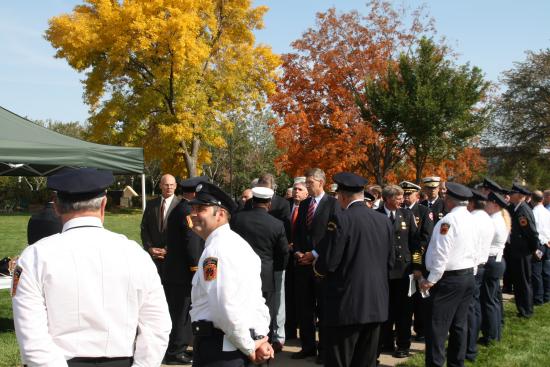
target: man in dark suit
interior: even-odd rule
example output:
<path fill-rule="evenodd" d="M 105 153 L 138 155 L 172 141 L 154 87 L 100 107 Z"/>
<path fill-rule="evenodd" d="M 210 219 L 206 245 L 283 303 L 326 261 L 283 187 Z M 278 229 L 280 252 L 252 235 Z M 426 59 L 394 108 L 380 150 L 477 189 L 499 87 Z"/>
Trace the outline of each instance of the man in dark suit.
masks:
<path fill-rule="evenodd" d="M 399 184 L 404 192 L 403 201 L 403 208 L 412 212 L 417 226 L 417 242 L 418 246 L 417 251 L 412 252 L 412 265 L 414 274 L 416 279 L 420 279 L 425 269 L 423 263 L 423 256 L 425 253 L 433 231 L 434 224 L 432 212 L 425 206 L 419 203 L 419 198 L 418 194 L 421 187 L 409 181 L 404 181 Z M 413 328 L 415 332 L 415 339 L 418 341 L 424 341 L 425 334 L 424 325 L 426 303 L 420 292 L 416 292 L 412 297 L 414 321 L 413 322 Z"/>
<path fill-rule="evenodd" d="M 55 211 L 54 207 L 53 194 L 51 200 L 47 202 L 41 211 L 31 216 L 28 222 L 27 233 L 28 245 L 30 245 L 45 237 L 61 232 L 63 226 L 61 220 Z"/>
<path fill-rule="evenodd" d="M 326 330 L 326 365 L 338 367 L 357 366 L 375 366 L 380 328 L 381 323 L 388 319 L 388 272 L 393 266 L 394 257 L 393 244 L 394 231 L 388 219 L 367 207 L 364 202 L 363 189 L 366 180 L 352 173 L 339 173 L 332 178 L 338 185 L 338 202 L 344 210 L 333 214 L 327 225 L 327 234 L 317 248 L 319 255 L 314 265 L 314 270 L 318 276 L 323 277 L 325 283 L 324 304 L 325 308 L 324 323 Z"/>
<path fill-rule="evenodd" d="M 409 276 L 412 272 L 411 253 L 420 251 L 417 240 L 417 226 L 412 212 L 401 208 L 403 200 L 403 189 L 396 185 L 386 185 L 382 191 L 383 205 L 376 210 L 389 219 L 394 233 L 393 249 L 395 258 L 395 263 L 389 274 L 389 318 L 382 326 L 382 334 L 380 340 L 380 347 L 391 352 L 395 358 L 404 358 L 408 356 L 411 343 L 412 307 L 412 301 L 408 294 L 410 280 Z M 395 340 L 393 330 L 395 324 Z M 397 346 L 395 351 L 395 341 Z"/>
<path fill-rule="evenodd" d="M 252 208 L 238 213 L 231 219 L 231 228 L 248 242 L 252 248 L 261 259 L 261 268 L 262 290 L 263 296 L 270 311 L 271 321 L 270 326 L 271 332 L 276 314 L 274 298 L 275 292 L 275 271 L 283 271 L 286 266 L 288 258 L 288 244 L 284 227 L 283 222 L 268 214 L 272 198 L 274 193 L 272 189 L 258 186 L 252 189 L 253 194 L 252 201 Z"/>
<path fill-rule="evenodd" d="M 192 335 L 190 314 L 192 279 L 197 268 L 200 257 L 204 248 L 204 241 L 191 230 L 192 225 L 189 216 L 191 212 L 191 206 L 187 203 L 195 197 L 195 188 L 202 181 L 209 180 L 205 175 L 178 182 L 182 192 L 183 199 L 179 201 L 168 216 L 166 226 L 166 252 L 163 266 L 162 281 L 172 322 L 172 328 L 164 362 L 167 365 L 192 364 L 192 355 L 187 349 L 192 343 Z"/>
<path fill-rule="evenodd" d="M 426 177 L 422 179 L 423 187 L 424 192 L 427 194 L 427 199 L 419 203 L 429 208 L 433 214 L 434 225 L 447 214 L 443 200 L 439 194 L 441 178 L 436 176 L 432 176 L 430 177 Z"/>
<path fill-rule="evenodd" d="M 152 200 L 148 201 L 141 222 L 141 236 L 143 248 L 150 254 L 161 276 L 163 272 L 162 268 L 166 252 L 166 229 L 167 219 L 173 209 L 178 203 L 180 199 L 175 196 L 176 184 L 175 178 L 171 174 L 166 174 L 162 176 L 159 186 L 161 190 L 161 196 Z"/>
<path fill-rule="evenodd" d="M 513 183 L 511 191 L 510 200 L 512 207 L 512 226 L 510 236 L 509 257 L 507 266 L 509 266 L 513 285 L 516 305 L 519 317 L 530 318 L 533 313 L 533 303 L 531 262 L 533 258 L 539 260 L 542 258 L 541 246 L 534 216 L 530 207 L 525 201 L 526 196 L 532 194 L 524 187 Z"/>
<path fill-rule="evenodd" d="M 322 291 L 322 281 L 315 278 L 311 265 L 317 255 L 316 248 L 325 234 L 329 218 L 340 209 L 336 199 L 326 194 L 324 190 L 326 179 L 324 172 L 318 168 L 312 168 L 305 173 L 306 181 L 305 181 L 310 197 L 300 203 L 293 242 L 295 265 L 295 285 L 300 337 L 302 349 L 298 352 L 292 355 L 292 359 L 300 359 L 316 355 L 315 334 L 315 319 L 319 319 L 321 326 L 319 330 L 319 353 L 317 357 L 317 363 L 323 363 L 323 339 L 322 320 L 323 316 Z"/>

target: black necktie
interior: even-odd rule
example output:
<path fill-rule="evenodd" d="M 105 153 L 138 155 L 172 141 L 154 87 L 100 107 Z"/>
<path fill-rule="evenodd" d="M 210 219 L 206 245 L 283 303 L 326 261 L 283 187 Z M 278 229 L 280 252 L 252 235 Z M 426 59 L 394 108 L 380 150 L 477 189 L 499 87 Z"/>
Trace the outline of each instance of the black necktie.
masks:
<path fill-rule="evenodd" d="M 392 210 L 390 213 L 390 219 L 392 222 L 393 224 L 395 221 L 394 213 Z"/>

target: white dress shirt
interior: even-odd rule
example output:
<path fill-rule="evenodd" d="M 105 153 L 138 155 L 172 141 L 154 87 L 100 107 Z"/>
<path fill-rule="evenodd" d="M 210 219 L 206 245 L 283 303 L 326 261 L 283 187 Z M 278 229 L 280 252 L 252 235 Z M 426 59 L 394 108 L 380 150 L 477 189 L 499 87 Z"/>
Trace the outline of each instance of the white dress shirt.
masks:
<path fill-rule="evenodd" d="M 166 222 L 166 215 L 169 208 L 175 196 L 176 195 L 172 195 L 167 198 L 161 197 L 161 200 L 160 207 L 162 207 L 162 201 L 165 201 L 165 204 L 163 212 L 163 219 L 164 217 Z"/>
<path fill-rule="evenodd" d="M 533 209 L 533 214 L 535 218 L 536 227 L 539 234 L 539 241 L 543 244 L 547 244 L 550 240 L 550 212 L 541 204 L 537 204 Z"/>
<path fill-rule="evenodd" d="M 486 263 L 488 259 L 490 251 L 491 244 L 495 234 L 494 222 L 485 210 L 473 210 L 471 213 L 474 218 L 476 228 L 477 232 L 476 237 L 477 241 L 476 248 L 476 257 L 475 264 L 478 265 Z"/>
<path fill-rule="evenodd" d="M 16 333 L 23 361 L 28 366 L 67 367 L 66 361 L 75 357 L 134 357 L 134 366 L 159 366 L 164 356 L 171 327 L 171 322 L 163 289 L 155 266 L 148 255 L 136 242 L 104 229 L 98 217 L 78 217 L 67 222 L 63 227 L 63 232 L 43 239 L 25 249 L 18 261 L 21 274 L 18 283 L 14 284 L 13 309 Z"/>
<path fill-rule="evenodd" d="M 509 231 L 504 220 L 501 210 L 491 215 L 493 222 L 495 230 L 494 236 L 490 246 L 489 256 L 496 256 L 496 261 L 499 262 L 501 261 L 505 245 L 509 236 Z"/>
<path fill-rule="evenodd" d="M 441 219 L 434 227 L 433 233 L 426 254 L 426 268 L 430 273 L 427 280 L 432 283 L 437 283 L 446 271 L 466 269 L 474 267 L 476 252 L 475 246 L 476 242 L 475 235 L 476 231 L 473 215 L 463 206 L 457 206 Z M 441 231 L 442 225 L 448 226 L 448 231 Z"/>
<path fill-rule="evenodd" d="M 267 335 L 269 331 L 270 315 L 261 291 L 261 260 L 248 243 L 236 233 L 231 230 L 229 224 L 225 224 L 212 232 L 205 241 L 205 248 L 198 263 L 198 270 L 195 274 L 192 281 L 192 307 L 190 314 L 192 321 L 207 320 L 213 322 L 214 326 L 224 332 L 223 351 L 233 351 L 237 348 L 248 356 L 255 350 L 255 343 L 250 334 L 250 329 L 254 329 L 257 335 Z M 207 258 L 210 262 L 215 261 L 217 265 L 214 279 L 206 280 L 203 265 Z"/>

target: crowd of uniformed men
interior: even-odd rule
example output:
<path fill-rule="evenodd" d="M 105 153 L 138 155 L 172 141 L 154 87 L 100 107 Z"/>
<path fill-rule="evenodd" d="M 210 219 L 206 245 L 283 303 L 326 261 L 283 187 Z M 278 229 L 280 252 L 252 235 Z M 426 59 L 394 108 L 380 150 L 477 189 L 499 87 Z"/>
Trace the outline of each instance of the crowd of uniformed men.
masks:
<path fill-rule="evenodd" d="M 519 317 L 531 318 L 534 306 L 550 300 L 550 192 L 540 193 L 514 183 L 509 191 L 488 178 L 474 188 L 432 177 L 422 179 L 423 188 L 409 181 L 384 186 L 371 185 L 361 176 L 345 172 L 333 175 L 331 186 L 322 170 L 314 167 L 295 179 L 285 198 L 277 195 L 273 174 L 263 174 L 247 189 L 237 203 L 205 176 L 180 181 L 166 173 L 160 181 L 161 196 L 147 203 L 141 225 L 142 244 L 153 261 L 144 258 L 126 238 L 103 229 L 105 190 L 112 181 L 112 174 L 90 169 L 68 170 L 48 178 L 48 187 L 57 191 L 56 209 L 63 224 L 62 233 L 44 238 L 25 250 L 15 270 L 12 290 L 15 325 L 23 360 L 29 366 L 83 366 L 100 363 L 104 366 L 154 366 L 160 364 L 192 364 L 196 366 L 240 366 L 263 363 L 282 350 L 286 340 L 299 338 L 302 349 L 291 356 L 294 360 L 314 357 L 316 363 L 328 366 L 376 366 L 380 353 L 387 352 L 400 359 L 409 356 L 413 330 L 416 341 L 426 341 L 426 366 L 464 366 L 464 359 L 476 361 L 477 345 L 499 342 L 504 324 L 501 279 L 508 291 L 513 288 Z"/>

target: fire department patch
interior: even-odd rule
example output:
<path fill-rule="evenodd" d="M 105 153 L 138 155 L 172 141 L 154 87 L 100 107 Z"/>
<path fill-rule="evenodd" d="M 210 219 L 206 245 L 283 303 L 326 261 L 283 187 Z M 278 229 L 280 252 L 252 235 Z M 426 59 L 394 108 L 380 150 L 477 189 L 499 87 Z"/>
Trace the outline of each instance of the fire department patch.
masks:
<path fill-rule="evenodd" d="M 23 270 L 20 266 L 16 266 L 16 267 L 13 273 L 12 284 L 11 296 L 14 297 L 16 294 L 18 283 Z"/>
<path fill-rule="evenodd" d="M 446 235 L 448 232 L 450 228 L 450 224 L 446 223 L 442 223 L 440 229 L 440 234 L 442 235 Z"/>
<path fill-rule="evenodd" d="M 203 269 L 204 277 L 205 281 L 211 281 L 216 279 L 217 277 L 217 265 L 218 259 L 215 257 L 209 257 L 204 260 L 203 265 Z"/>
<path fill-rule="evenodd" d="M 528 221 L 526 217 L 522 216 L 520 217 L 519 218 L 519 222 L 520 226 L 525 227 L 528 225 Z"/>

